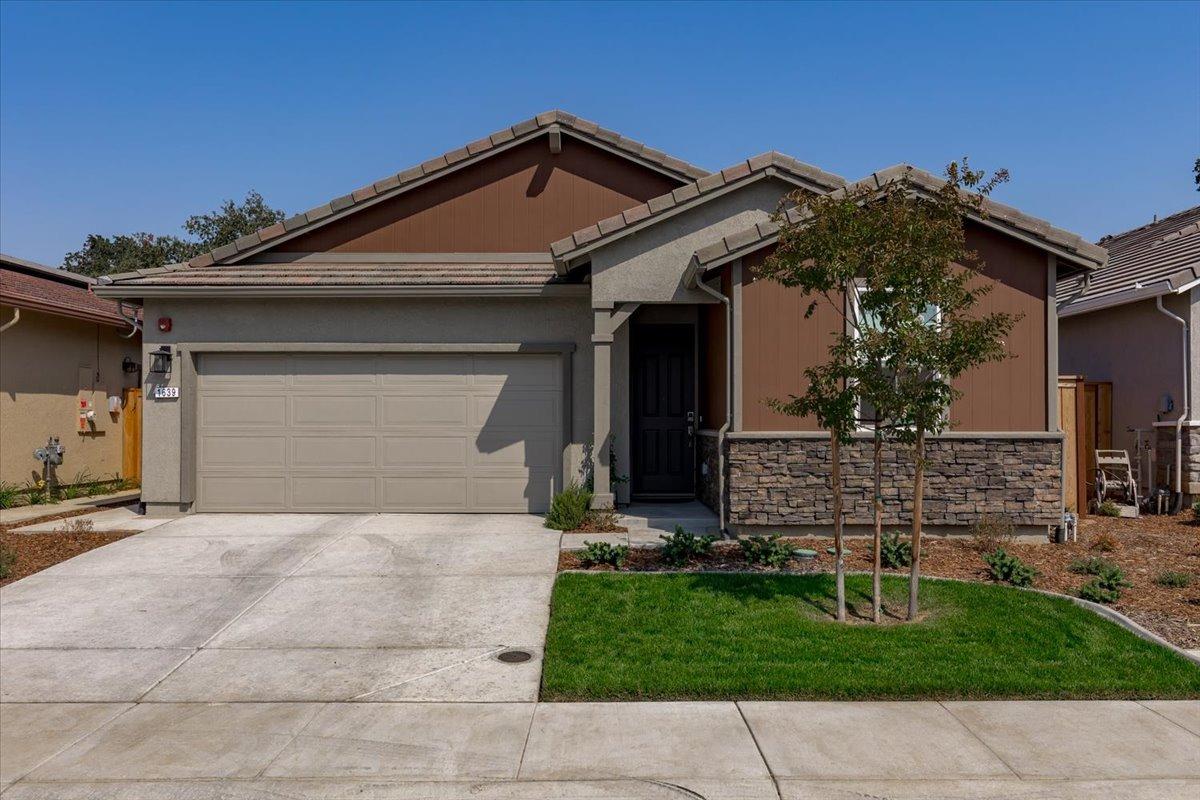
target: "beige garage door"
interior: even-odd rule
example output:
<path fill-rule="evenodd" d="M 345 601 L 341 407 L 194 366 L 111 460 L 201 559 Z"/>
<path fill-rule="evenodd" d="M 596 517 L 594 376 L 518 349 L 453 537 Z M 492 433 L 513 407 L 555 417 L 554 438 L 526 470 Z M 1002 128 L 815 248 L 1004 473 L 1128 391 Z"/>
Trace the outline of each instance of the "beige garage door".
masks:
<path fill-rule="evenodd" d="M 197 413 L 197 508 L 206 511 L 301 511 L 540 512 L 546 510 L 560 466 L 563 405 L 560 356 L 525 354 L 211 354 L 199 355 Z"/>

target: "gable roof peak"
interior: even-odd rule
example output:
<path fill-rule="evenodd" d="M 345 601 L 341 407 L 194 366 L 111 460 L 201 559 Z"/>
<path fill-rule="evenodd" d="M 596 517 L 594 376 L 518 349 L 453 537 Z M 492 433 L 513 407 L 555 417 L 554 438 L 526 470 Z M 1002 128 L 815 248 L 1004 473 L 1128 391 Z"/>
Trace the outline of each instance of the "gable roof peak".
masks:
<path fill-rule="evenodd" d="M 191 259 L 187 266 L 202 267 L 238 261 L 265 247 L 279 244 L 285 237 L 290 238 L 316 226 L 353 212 L 359 207 L 386 199 L 515 144 L 546 134 L 553 125 L 572 135 L 666 174 L 683 184 L 708 175 L 708 171 L 561 109 L 551 109 L 436 157 L 362 187 L 338 198 L 238 239 L 234 242 Z"/>

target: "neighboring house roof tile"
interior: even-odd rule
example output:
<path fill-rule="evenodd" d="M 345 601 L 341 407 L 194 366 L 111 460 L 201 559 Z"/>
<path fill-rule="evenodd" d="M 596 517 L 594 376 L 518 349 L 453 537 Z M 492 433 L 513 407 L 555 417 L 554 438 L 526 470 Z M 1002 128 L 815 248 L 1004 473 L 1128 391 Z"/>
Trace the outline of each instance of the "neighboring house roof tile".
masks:
<path fill-rule="evenodd" d="M 1047 222 L 990 199 L 984 199 L 983 209 L 990 219 L 1065 252 L 1083 264 L 1093 268 L 1103 265 L 1108 257 L 1104 248 L 1090 243 L 1078 235 L 1051 225 Z M 773 222 L 758 224 L 753 228 L 738 232 L 697 250 L 694 260 L 702 271 L 770 242 L 778 236 L 779 226 Z M 945 185 L 945 181 L 933 174 L 909 165 L 901 164 L 879 171 L 831 193 L 854 191 L 865 186 L 881 187 L 906 175 L 915 185 L 929 191 L 936 191 Z M 794 208 L 787 211 L 787 218 L 792 222 L 802 221 L 804 212 Z"/>
<path fill-rule="evenodd" d="M 828 191 L 844 185 L 846 181 L 841 177 L 777 152 L 771 151 L 738 163 L 719 172 L 704 176 L 693 182 L 575 232 L 571 235 L 551 244 L 551 252 L 555 259 L 561 261 L 572 257 L 583 247 L 594 244 L 599 240 L 616 235 L 633 225 L 669 211 L 681 205 L 710 195 L 731 184 L 766 172 L 771 169 L 781 172 L 820 191 Z"/>
<path fill-rule="evenodd" d="M 92 278 L 5 255 L 0 255 L 0 301 L 7 305 L 53 314 L 114 325 L 126 325 L 125 321 L 119 314 L 117 304 L 113 301 L 98 297 L 89 290 L 96 281 Z"/>
<path fill-rule="evenodd" d="M 384 195 L 405 192 L 415 181 L 421 181 L 468 160 L 484 157 L 490 151 L 517 138 L 544 131 L 556 126 L 616 149 L 630 157 L 650 164 L 671 174 L 680 181 L 690 181 L 708 175 L 708 171 L 648 147 L 642 143 L 561 110 L 553 110 L 516 124 L 491 135 L 360 188 L 355 191 L 269 227 L 208 253 L 190 259 L 189 265 L 199 267 L 232 259 L 247 251 L 268 243 L 286 234 L 292 234 L 335 214 Z"/>
<path fill-rule="evenodd" d="M 1196 206 L 1132 230 L 1102 238 L 1098 244 L 1106 248 L 1110 259 L 1105 267 L 1085 276 L 1074 276 L 1058 281 L 1057 292 L 1060 312 L 1082 313 L 1088 310 L 1174 291 L 1200 278 L 1200 206 Z"/>

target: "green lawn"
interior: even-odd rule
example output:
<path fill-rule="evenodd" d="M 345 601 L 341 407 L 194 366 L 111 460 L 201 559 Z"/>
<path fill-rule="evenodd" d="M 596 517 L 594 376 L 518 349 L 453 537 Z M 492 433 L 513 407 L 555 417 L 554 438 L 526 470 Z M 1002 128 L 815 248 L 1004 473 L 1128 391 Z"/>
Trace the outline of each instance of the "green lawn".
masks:
<path fill-rule="evenodd" d="M 922 582 L 922 600 L 927 616 L 916 624 L 839 625 L 830 619 L 834 583 L 830 575 L 767 575 L 563 573 L 556 582 L 544 662 L 542 696 L 544 700 L 664 699 L 1033 698 L 1200 698 L 1200 668 L 1067 601 L 1000 586 L 941 581 Z M 870 612 L 870 576 L 848 576 L 848 594 L 856 613 Z M 903 608 L 906 581 L 885 576 L 885 594 L 891 608 Z"/>

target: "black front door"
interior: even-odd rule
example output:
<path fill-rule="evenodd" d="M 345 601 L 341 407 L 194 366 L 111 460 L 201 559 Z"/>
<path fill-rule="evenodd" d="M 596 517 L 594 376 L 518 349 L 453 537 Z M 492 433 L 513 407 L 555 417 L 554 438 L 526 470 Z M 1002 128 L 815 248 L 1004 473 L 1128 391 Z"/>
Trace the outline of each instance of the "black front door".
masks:
<path fill-rule="evenodd" d="M 631 333 L 631 412 L 632 493 L 636 497 L 651 499 L 691 498 L 694 494 L 695 373 L 694 368 L 695 334 L 694 326 L 683 324 L 646 324 L 633 326 Z"/>

